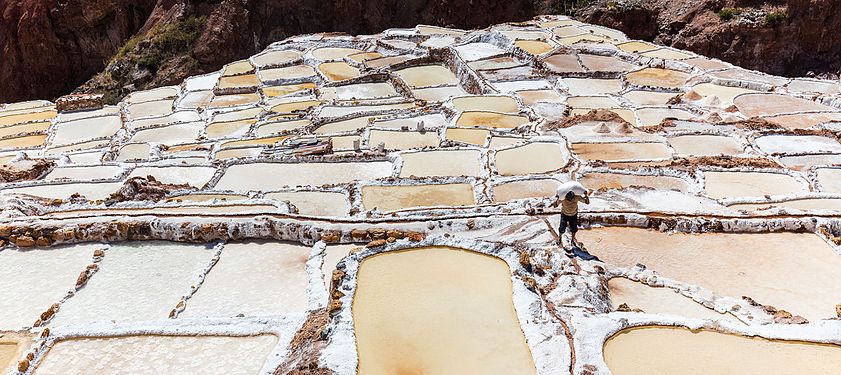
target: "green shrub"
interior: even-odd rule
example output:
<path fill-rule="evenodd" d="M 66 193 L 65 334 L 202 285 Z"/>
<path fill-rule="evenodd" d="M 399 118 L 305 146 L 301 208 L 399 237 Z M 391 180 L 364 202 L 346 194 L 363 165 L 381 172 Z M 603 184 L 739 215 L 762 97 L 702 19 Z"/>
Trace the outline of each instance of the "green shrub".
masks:
<path fill-rule="evenodd" d="M 776 11 L 765 14 L 765 23 L 772 27 L 776 27 L 784 23 L 788 20 L 787 15 L 784 11 Z"/>
<path fill-rule="evenodd" d="M 150 47 L 141 53 L 141 55 L 137 58 L 136 63 L 139 67 L 148 69 L 150 71 L 155 72 L 160 66 L 164 58 L 163 54 L 158 48 Z"/>
<path fill-rule="evenodd" d="M 723 8 L 718 14 L 721 20 L 726 21 L 728 21 L 732 19 L 742 13 L 742 10 L 738 8 Z"/>

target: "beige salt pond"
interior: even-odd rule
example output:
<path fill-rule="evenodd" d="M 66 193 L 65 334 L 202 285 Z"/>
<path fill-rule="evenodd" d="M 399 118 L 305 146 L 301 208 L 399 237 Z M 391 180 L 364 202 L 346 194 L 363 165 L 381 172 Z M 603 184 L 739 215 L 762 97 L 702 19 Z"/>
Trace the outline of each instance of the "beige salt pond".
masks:
<path fill-rule="evenodd" d="M 350 208 L 346 194 L 337 192 L 307 191 L 299 191 L 295 192 L 284 192 L 266 193 L 264 198 L 282 201 L 288 201 L 298 209 L 299 214 L 305 215 L 326 216 L 343 217 L 348 215 Z"/>
<path fill-rule="evenodd" d="M 665 190 L 676 190 L 684 192 L 689 190 L 688 183 L 682 179 L 676 177 L 664 176 L 651 176 L 628 174 L 595 172 L 597 173 L 588 173 L 579 179 L 582 184 L 593 190 L 606 189 L 624 189 L 633 186 L 642 186 Z"/>
<path fill-rule="evenodd" d="M 493 203 L 502 203 L 520 199 L 537 198 L 542 198 L 551 197 L 555 195 L 557 189 L 560 185 L 559 181 L 552 179 L 529 179 L 498 184 L 493 186 Z"/>
<path fill-rule="evenodd" d="M 363 207 L 367 210 L 378 209 L 382 211 L 393 211 L 418 207 L 447 206 L 469 206 L 475 204 L 473 189 L 470 184 L 462 183 L 453 184 L 421 185 L 381 186 L 362 186 L 362 199 Z"/>
<path fill-rule="evenodd" d="M 434 131 L 420 132 L 397 131 L 379 130 L 371 130 L 369 137 L 369 145 L 373 147 L 383 143 L 386 150 L 405 150 L 413 148 L 436 147 L 440 144 L 438 133 Z"/>
<path fill-rule="evenodd" d="M 25 327 L 30 327 L 43 311 L 62 299 L 68 291 L 73 289 L 78 276 L 92 260 L 94 250 L 102 246 L 94 244 L 55 247 L 48 249 L 35 249 L 24 251 L 8 248 L 0 252 L 0 276 L 4 281 L 0 293 L 0 330 L 19 330 Z M 0 369 L 4 366 L 0 360 Z"/>
<path fill-rule="evenodd" d="M 395 72 L 404 82 L 411 87 L 421 87 L 443 85 L 453 85 L 459 82 L 458 78 L 446 67 L 438 65 L 427 65 L 425 66 L 420 66 L 403 69 Z"/>
<path fill-rule="evenodd" d="M 484 145 L 491 131 L 485 129 L 471 128 L 447 128 L 445 132 L 445 137 L 447 140 L 465 143 L 480 146 Z"/>
<path fill-rule="evenodd" d="M 375 116 L 363 116 L 345 120 L 323 124 L 314 130 L 314 134 L 326 134 L 350 132 L 357 131 L 366 127 L 374 120 L 378 117 Z"/>
<path fill-rule="evenodd" d="M 760 197 L 766 195 L 782 195 L 800 192 L 804 190 L 803 185 L 792 177 L 786 174 L 774 173 L 752 172 L 729 172 L 705 171 L 704 174 L 705 185 L 704 189 L 707 195 L 715 199 L 739 197 Z"/>
<path fill-rule="evenodd" d="M 270 51 L 258 54 L 251 58 L 254 64 L 258 67 L 263 68 L 271 66 L 286 64 L 301 58 L 302 54 L 298 51 L 290 50 L 278 50 L 276 51 Z"/>
<path fill-rule="evenodd" d="M 538 55 L 546 53 L 552 50 L 554 46 L 544 41 L 536 40 L 518 40 L 514 42 L 514 45 L 529 53 L 533 55 Z"/>
<path fill-rule="evenodd" d="M 459 111 L 489 111 L 505 113 L 518 113 L 518 102 L 513 98 L 508 96 L 466 96 L 452 99 L 453 107 Z"/>
<path fill-rule="evenodd" d="M 671 152 L 666 145 L 659 143 L 576 143 L 572 145 L 572 151 L 581 158 L 590 160 L 617 161 L 642 160 L 647 160 L 667 158 L 671 158 Z"/>
<path fill-rule="evenodd" d="M 169 313 L 179 301 L 182 295 L 188 292 L 199 274 L 209 263 L 214 253 L 213 249 L 204 245 L 184 244 L 156 241 L 112 243 L 100 265 L 96 277 L 91 277 L 86 286 L 65 302 L 51 324 L 58 326 L 63 325 L 89 324 L 95 322 L 113 322 L 121 323 L 156 320 L 162 321 L 167 319 Z"/>
<path fill-rule="evenodd" d="M 250 190 L 261 191 L 278 189 L 290 186 L 303 186 L 307 185 L 318 186 L 329 184 L 339 184 L 362 180 L 372 180 L 392 176 L 392 162 L 380 161 L 382 162 L 353 162 L 331 163 L 268 163 L 238 164 L 228 167 L 225 173 L 214 188 L 220 190 L 246 191 Z"/>
<path fill-rule="evenodd" d="M 625 304 L 632 309 L 640 309 L 645 313 L 675 315 L 683 317 L 701 319 L 739 321 L 735 317 L 729 314 L 721 314 L 698 303 L 688 297 L 682 295 L 673 289 L 665 287 L 654 287 L 622 277 L 614 277 L 607 282 L 610 295 L 611 307 L 614 311 L 621 305 Z"/>
<path fill-rule="evenodd" d="M 312 51 L 312 55 L 317 59 L 324 61 L 341 59 L 349 55 L 364 52 L 358 49 L 338 47 L 325 47 L 323 48 L 319 48 Z"/>
<path fill-rule="evenodd" d="M 98 183 L 73 183 L 61 184 L 39 185 L 0 190 L 1 194 L 26 194 L 49 199 L 67 199 L 75 193 L 79 193 L 90 200 L 97 200 L 104 199 L 121 187 L 123 183 L 117 182 L 113 183 L 102 182 Z"/>
<path fill-rule="evenodd" d="M 436 150 L 434 151 L 426 151 L 406 153 L 402 153 L 403 165 L 400 174 L 401 177 L 408 177 L 412 176 L 421 177 L 471 176 L 477 176 L 481 174 L 482 170 L 480 163 L 480 151 L 476 150 Z"/>
<path fill-rule="evenodd" d="M 743 152 L 743 147 L 739 144 L 732 137 L 711 135 L 686 135 L 674 137 L 668 139 L 670 145 L 675 151 L 677 155 L 707 156 L 718 155 L 735 155 Z"/>
<path fill-rule="evenodd" d="M 467 94 L 460 86 L 444 86 L 442 87 L 433 87 L 418 89 L 413 89 L 412 92 L 415 98 L 427 101 L 433 101 L 438 102 L 445 101 L 450 98 Z"/>
<path fill-rule="evenodd" d="M 601 95 L 617 93 L 622 90 L 622 81 L 615 79 L 603 79 L 565 78 L 561 80 L 568 86 L 570 95 L 579 96 Z"/>
<path fill-rule="evenodd" d="M 841 193 L 841 169 L 833 168 L 821 168 L 816 170 L 816 176 L 822 192 Z"/>
<path fill-rule="evenodd" d="M 459 115 L 455 125 L 462 127 L 481 127 L 507 129 L 511 129 L 529 123 L 529 119 L 526 116 L 486 111 L 465 111 Z"/>
<path fill-rule="evenodd" d="M 556 143 L 536 142 L 508 149 L 502 150 L 496 152 L 495 160 L 496 168 L 499 174 L 505 176 L 545 173 L 559 169 L 566 165 L 568 160 L 569 155 L 567 149 Z"/>
<path fill-rule="evenodd" d="M 812 320 L 835 317 L 834 307 L 841 292 L 841 283 L 834 282 L 841 276 L 841 258 L 816 234 L 776 233 L 707 233 L 703 234 L 665 233 L 646 229 L 611 227 L 579 231 L 578 236 L 592 253 L 608 263 L 630 268 L 639 263 L 667 278 L 703 287 L 720 295 L 733 297 L 748 296 L 763 304 L 768 304 Z M 798 249 L 797 256 L 792 256 L 792 249 Z"/>
<path fill-rule="evenodd" d="M 53 110 L 44 111 L 25 113 L 14 115 L 8 115 L 0 117 L 0 126 L 3 126 L 21 123 L 44 121 L 51 120 L 57 116 L 57 112 Z"/>
<path fill-rule="evenodd" d="M 178 317 L 191 318 L 234 317 L 240 314 L 247 316 L 263 316 L 302 312 L 307 310 L 308 277 L 305 266 L 312 248 L 306 246 L 294 245 L 281 242 L 246 242 L 225 244 L 218 262 L 213 267 L 198 290 L 187 302 L 186 308 Z"/>
<path fill-rule="evenodd" d="M 13 138 L 9 138 L 0 140 L 0 149 L 23 148 L 27 148 L 31 147 L 42 146 L 47 138 L 47 134 L 39 134 Z"/>
<path fill-rule="evenodd" d="M 318 66 L 318 70 L 330 81 L 341 81 L 356 77 L 360 75 L 359 69 L 352 66 L 345 62 L 326 62 L 328 63 L 323 63 Z"/>
<path fill-rule="evenodd" d="M 837 373 L 841 362 L 841 346 L 797 341 L 772 340 L 756 337 L 749 337 L 704 330 L 692 331 L 683 327 L 647 326 L 627 329 L 615 334 L 606 341 L 604 348 L 604 359 L 611 372 L 616 375 L 680 374 L 692 375 L 715 374 L 817 374 L 827 375 Z"/>
<path fill-rule="evenodd" d="M 0 128 L 0 137 L 4 137 L 19 134 L 37 132 L 45 132 L 51 126 L 51 122 L 36 122 L 32 123 L 28 123 L 17 125 L 7 126 Z"/>
<path fill-rule="evenodd" d="M 837 211 L 841 212 L 841 199 L 824 198 L 815 198 L 811 199 L 798 199 L 772 203 L 763 203 L 735 204 L 727 207 L 738 210 L 757 211 L 781 208 L 788 209 L 793 209 L 807 211 Z"/>
<path fill-rule="evenodd" d="M 452 248 L 431 247 L 381 254 L 365 259 L 359 267 L 358 282 L 352 309 L 359 359 L 358 372 L 365 375 L 422 373 L 435 374 L 533 374 L 536 370 L 512 303 L 512 290 L 510 270 L 504 261 L 485 255 Z"/>
<path fill-rule="evenodd" d="M 154 375 L 159 374 L 240 374 L 245 375 L 258 373 L 279 339 L 273 335 L 265 334 L 261 335 L 236 337 L 232 336 L 204 336 L 200 335 L 176 336 L 147 335 L 114 337 L 66 339 L 58 342 L 50 349 L 34 371 L 37 375 L 60 374 L 81 374 L 85 373 Z"/>
<path fill-rule="evenodd" d="M 689 75 L 685 73 L 673 70 L 654 68 L 646 68 L 641 70 L 629 73 L 626 76 L 626 81 L 631 84 L 639 86 L 650 86 L 668 88 L 672 88 L 673 89 L 682 87 L 689 77 Z"/>
<path fill-rule="evenodd" d="M 259 77 L 261 81 L 266 82 L 301 79 L 315 76 L 315 70 L 311 67 L 307 65 L 296 65 L 294 66 L 261 70 L 259 73 Z"/>
<path fill-rule="evenodd" d="M 10 373 L 17 370 L 18 359 L 22 357 L 24 351 L 27 350 L 32 343 L 33 339 L 29 334 L 13 332 L 4 332 L 0 331 L 0 372 L 6 373 Z"/>
<path fill-rule="evenodd" d="M 780 94 L 764 94 L 760 93 L 754 94 L 742 94 L 732 100 L 742 114 L 749 117 L 774 115 L 802 111 L 832 111 L 835 109 L 823 105 L 813 101 Z"/>

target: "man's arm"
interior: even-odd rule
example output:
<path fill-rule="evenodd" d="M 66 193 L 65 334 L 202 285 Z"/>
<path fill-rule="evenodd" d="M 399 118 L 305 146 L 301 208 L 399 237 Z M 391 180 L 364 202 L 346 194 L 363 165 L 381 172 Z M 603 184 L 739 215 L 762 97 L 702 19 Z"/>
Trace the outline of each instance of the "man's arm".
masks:
<path fill-rule="evenodd" d="M 590 204 L 589 196 L 589 192 L 585 192 L 583 197 L 581 197 L 578 199 L 586 204 Z"/>
<path fill-rule="evenodd" d="M 556 196 L 554 200 L 549 206 L 549 207 L 553 208 L 557 207 L 560 203 L 560 199 Z"/>

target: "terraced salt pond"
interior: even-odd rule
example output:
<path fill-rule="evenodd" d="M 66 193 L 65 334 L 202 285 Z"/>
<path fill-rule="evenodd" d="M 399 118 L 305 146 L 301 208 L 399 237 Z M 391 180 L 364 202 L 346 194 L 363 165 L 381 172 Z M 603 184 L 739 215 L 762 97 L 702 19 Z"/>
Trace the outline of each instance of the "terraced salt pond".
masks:
<path fill-rule="evenodd" d="M 362 186 L 362 199 L 363 207 L 367 210 L 378 209 L 382 211 L 393 211 L 421 207 L 444 207 L 467 206 L 475 204 L 473 188 L 470 184 L 462 183 L 430 185 L 429 184 L 394 186 Z"/>
<path fill-rule="evenodd" d="M 556 143 L 535 142 L 526 145 L 498 151 L 497 150 L 495 160 L 498 173 L 505 176 L 544 173 L 560 169 L 566 165 L 569 156 L 566 148 Z"/>
<path fill-rule="evenodd" d="M 369 137 L 369 145 L 377 145 L 383 142 L 386 150 L 405 150 L 414 148 L 435 147 L 439 145 L 439 137 L 437 132 L 415 132 L 395 131 L 371 130 Z"/>
<path fill-rule="evenodd" d="M 7 332 L 0 332 L 0 372 L 9 373 L 17 370 L 17 360 L 21 357 L 23 353 L 31 344 L 33 340 L 31 336 L 25 333 Z"/>
<path fill-rule="evenodd" d="M 608 282 L 612 310 L 616 310 L 620 305 L 625 304 L 632 309 L 639 309 L 648 314 L 662 314 L 701 319 L 738 321 L 735 317 L 729 314 L 721 314 L 700 304 L 670 288 L 664 287 L 653 287 L 622 277 L 613 277 Z"/>
<path fill-rule="evenodd" d="M 607 162 L 616 161 L 647 160 L 667 158 L 671 158 L 671 152 L 666 145 L 659 143 L 576 143 L 572 145 L 572 150 L 574 154 L 581 158 L 591 160 L 602 160 Z"/>
<path fill-rule="evenodd" d="M 310 247 L 277 242 L 225 243 L 219 260 L 208 274 L 198 291 L 187 302 L 187 307 L 179 317 L 189 318 L 251 316 L 264 316 L 307 311 L 308 276 L 306 270 L 306 265 L 311 249 Z"/>
<path fill-rule="evenodd" d="M 608 189 L 623 189 L 634 186 L 643 186 L 661 190 L 676 190 L 685 192 L 689 190 L 689 186 L 687 182 L 680 178 L 668 176 L 652 176 L 629 174 L 595 172 L 597 173 L 588 173 L 577 180 L 582 184 L 592 190 Z"/>
<path fill-rule="evenodd" d="M 307 215 L 332 216 L 339 217 L 348 216 L 349 208 L 346 194 L 335 192 L 309 191 L 298 191 L 294 192 L 284 192 L 266 193 L 264 198 L 282 201 L 288 201 L 295 206 L 300 214 Z"/>
<path fill-rule="evenodd" d="M 269 163 L 237 164 L 229 167 L 214 188 L 218 190 L 246 191 L 273 190 L 291 186 L 316 186 L 346 183 L 361 180 L 371 180 L 391 176 L 392 172 L 392 163 L 384 161 L 378 162 L 317 163 Z"/>
<path fill-rule="evenodd" d="M 433 151 L 426 151 L 405 153 L 401 154 L 403 161 L 403 165 L 399 175 L 402 177 L 408 177 L 412 176 L 421 177 L 471 176 L 476 176 L 480 175 L 482 171 L 482 167 L 479 162 L 480 155 L 480 151 L 476 150 L 437 150 Z"/>
<path fill-rule="evenodd" d="M 98 374 L 123 374 L 127 373 L 148 375 L 161 374 L 249 374 L 258 373 L 269 354 L 279 340 L 275 335 L 261 335 L 237 337 L 229 336 L 156 336 L 152 335 L 70 339 L 59 341 L 47 352 L 46 356 L 33 373 L 40 375 L 59 374 L 77 374 L 94 372 Z"/>
<path fill-rule="evenodd" d="M 514 128 L 529 123 L 528 117 L 503 113 L 484 111 L 465 111 L 457 118 L 456 125 L 462 127 L 482 127 L 508 129 Z"/>
<path fill-rule="evenodd" d="M 420 87 L 424 87 L 442 85 L 453 85 L 459 82 L 458 78 L 446 67 L 438 65 L 428 65 L 406 68 L 395 72 L 406 84 L 413 88 Z"/>
<path fill-rule="evenodd" d="M 841 284 L 833 281 L 841 277 L 841 258 L 824 241 L 814 234 L 778 233 L 709 233 L 705 234 L 665 233 L 652 230 L 613 227 L 579 231 L 578 236 L 592 253 L 608 263 L 630 268 L 639 263 L 667 278 L 700 286 L 721 295 L 733 297 L 749 296 L 760 303 L 767 304 L 813 320 L 835 317 L 834 307 L 841 292 Z"/>
<path fill-rule="evenodd" d="M 560 182 L 553 179 L 531 179 L 502 183 L 493 186 L 493 202 L 498 203 L 521 199 L 534 198 L 542 198 L 553 197 L 556 193 L 557 188 L 560 186 Z"/>
<path fill-rule="evenodd" d="M 786 174 L 776 173 L 748 172 L 729 172 L 707 171 L 704 174 L 705 185 L 704 189 L 707 195 L 717 199 L 739 197 L 746 197 L 770 195 L 782 195 L 804 191 L 803 185 L 792 177 Z"/>
<path fill-rule="evenodd" d="M 446 373 L 459 374 L 475 373 L 488 374 L 533 374 L 536 370 L 512 304 L 512 290 L 510 270 L 504 261 L 485 255 L 452 248 L 430 247 L 381 254 L 365 259 L 360 266 L 352 309 L 359 359 L 358 370 L 360 374 Z"/>
<path fill-rule="evenodd" d="M 734 335 L 705 330 L 693 331 L 681 327 L 647 326 L 623 330 L 608 339 L 604 347 L 604 359 L 613 374 L 618 375 L 679 374 L 695 375 L 710 374 L 835 374 L 841 364 L 841 345 L 819 344 L 795 341 L 771 340 Z"/>
<path fill-rule="evenodd" d="M 727 136 L 707 135 L 686 135 L 669 138 L 669 143 L 678 156 L 704 156 L 727 155 L 735 155 L 743 152 L 743 147 L 732 138 Z"/>

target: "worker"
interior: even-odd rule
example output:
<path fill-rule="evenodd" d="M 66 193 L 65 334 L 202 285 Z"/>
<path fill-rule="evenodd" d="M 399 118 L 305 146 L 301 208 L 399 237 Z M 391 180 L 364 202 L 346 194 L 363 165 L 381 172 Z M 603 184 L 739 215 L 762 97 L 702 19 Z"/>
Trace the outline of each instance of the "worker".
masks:
<path fill-rule="evenodd" d="M 571 242 L 573 247 L 578 247 L 579 245 L 575 237 L 578 230 L 578 203 L 582 202 L 586 204 L 590 203 L 588 192 L 580 183 L 573 181 L 562 185 L 557 189 L 555 199 L 550 205 L 550 207 L 557 207 L 560 203 L 561 207 L 561 214 L 558 237 L 559 246 L 563 247 L 562 238 L 568 227 L 571 234 Z"/>

